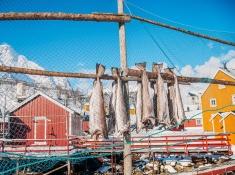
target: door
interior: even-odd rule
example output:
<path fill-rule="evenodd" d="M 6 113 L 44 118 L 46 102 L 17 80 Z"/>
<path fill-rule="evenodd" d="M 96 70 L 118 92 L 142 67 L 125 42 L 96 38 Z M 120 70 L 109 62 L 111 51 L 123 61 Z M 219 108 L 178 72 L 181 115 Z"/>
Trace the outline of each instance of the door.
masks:
<path fill-rule="evenodd" d="M 47 121 L 46 117 L 42 117 L 44 116 L 40 117 L 35 117 L 34 120 L 35 124 L 34 122 L 34 144 L 41 145 L 46 145 L 47 141 L 46 143 L 47 136 L 46 138 L 47 134 Z"/>

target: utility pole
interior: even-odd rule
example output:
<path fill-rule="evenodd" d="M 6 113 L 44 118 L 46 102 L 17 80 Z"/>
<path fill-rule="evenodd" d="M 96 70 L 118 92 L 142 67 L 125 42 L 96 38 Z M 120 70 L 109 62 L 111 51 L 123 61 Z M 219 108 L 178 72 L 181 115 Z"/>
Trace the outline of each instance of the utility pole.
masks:
<path fill-rule="evenodd" d="M 131 175 L 132 173 L 132 164 L 131 145 L 131 136 L 130 132 L 127 132 L 123 134 L 124 149 L 123 153 L 124 165 L 124 175 Z M 120 54 L 120 65 L 122 70 L 126 69 L 127 67 L 127 61 L 126 44 L 125 22 L 120 22 L 119 25 L 119 36 Z M 122 87 L 124 88 L 123 90 L 125 94 L 125 101 L 127 109 L 127 112 L 128 116 L 126 121 L 126 125 L 129 125 L 129 120 L 130 122 L 129 115 L 129 110 L 128 112 L 129 106 L 129 91 L 128 82 L 125 82 L 124 86 Z M 118 2 L 118 14 L 123 14 L 124 12 L 124 4 L 123 0 L 117 0 Z"/>

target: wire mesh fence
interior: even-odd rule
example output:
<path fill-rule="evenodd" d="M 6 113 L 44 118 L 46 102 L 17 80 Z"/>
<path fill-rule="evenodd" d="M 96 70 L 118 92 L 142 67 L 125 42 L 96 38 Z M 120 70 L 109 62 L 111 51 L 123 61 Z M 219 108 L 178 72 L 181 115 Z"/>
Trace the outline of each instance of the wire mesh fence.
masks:
<path fill-rule="evenodd" d="M 92 94 L 93 80 L 88 79 L 67 78 L 0 72 L 0 132 L 1 136 L 0 169 L 0 174 L 14 174 L 18 172 L 24 172 L 43 173 L 68 162 L 75 164 L 91 158 L 105 157 L 114 154 L 122 154 L 122 150 L 105 153 L 99 149 L 110 151 L 114 147 L 123 146 L 123 142 L 114 143 L 91 150 L 99 152 L 94 156 L 88 148 L 81 150 L 77 148 L 77 142 L 82 145 L 82 138 L 89 135 L 88 120 L 89 116 L 90 98 Z M 88 22 L 50 21 L 0 21 L 1 36 L 0 55 L 0 65 L 45 70 L 90 73 L 96 74 L 95 64 L 100 63 L 106 66 L 106 73 L 111 74 L 111 67 L 120 67 L 118 24 L 113 24 Z M 210 43 L 204 39 L 200 39 L 155 27 L 138 21 L 132 21 L 126 24 L 126 32 L 128 67 L 136 69 L 135 64 L 143 61 L 147 62 L 147 70 L 151 70 L 152 62 L 164 62 L 164 67 L 175 67 L 178 75 L 187 75 L 188 71 L 184 71 L 181 67 L 188 65 L 189 52 L 183 52 L 189 48 L 193 53 L 198 52 L 198 57 L 207 58 L 212 54 L 210 47 L 226 47 L 219 44 Z M 52 8 L 45 2 L 39 3 L 37 7 L 31 7 L 31 3 L 23 1 L 24 6 L 13 5 L 16 3 L 3 1 L 0 8 L 0 12 L 17 11 L 32 11 L 36 12 L 47 11 L 81 12 L 86 13 L 101 11 L 106 12 L 116 12 L 116 1 L 107 1 L 108 7 L 102 1 L 102 5 L 94 6 L 91 2 L 87 2 L 84 8 L 82 2 L 72 2 L 68 7 L 60 2 Z M 137 81 L 129 82 L 129 113 L 131 117 L 131 128 L 135 133 L 137 89 Z M 102 80 L 103 88 L 105 113 L 108 121 L 110 113 L 110 102 L 112 95 L 112 80 Z M 127 12 L 132 15 L 138 13 L 137 9 L 154 17 L 160 18 L 154 14 L 126 0 L 125 7 Z M 187 88 L 181 84 L 181 91 L 183 96 L 193 89 L 197 91 L 204 89 L 202 85 L 191 86 Z M 158 136 L 162 131 L 172 130 L 170 126 L 158 132 L 144 132 L 143 138 L 153 135 Z M 223 33 L 215 32 L 219 36 L 230 39 L 235 34 L 227 32 Z M 193 74 L 199 70 L 195 67 L 191 67 Z M 208 35 L 216 31 L 207 30 Z M 144 140 L 138 139 L 132 143 L 140 142 Z M 217 69 L 223 64 L 217 63 Z M 225 50 L 232 49 L 228 45 Z M 223 140 L 225 144 L 227 146 L 227 140 Z M 187 143 L 195 141 L 186 140 Z M 226 58 L 231 59 L 228 54 Z M 153 88 L 150 93 L 154 93 Z M 183 23 L 178 25 L 185 26 Z"/>

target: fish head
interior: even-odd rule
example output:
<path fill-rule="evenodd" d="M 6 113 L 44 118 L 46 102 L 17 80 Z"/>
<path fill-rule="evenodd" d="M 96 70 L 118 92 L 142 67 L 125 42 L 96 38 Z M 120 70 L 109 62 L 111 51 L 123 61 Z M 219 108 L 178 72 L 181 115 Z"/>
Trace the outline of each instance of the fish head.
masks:
<path fill-rule="evenodd" d="M 105 66 L 101 64 L 96 64 L 96 71 L 97 77 L 102 77 L 100 76 L 104 75 L 105 70 Z"/>

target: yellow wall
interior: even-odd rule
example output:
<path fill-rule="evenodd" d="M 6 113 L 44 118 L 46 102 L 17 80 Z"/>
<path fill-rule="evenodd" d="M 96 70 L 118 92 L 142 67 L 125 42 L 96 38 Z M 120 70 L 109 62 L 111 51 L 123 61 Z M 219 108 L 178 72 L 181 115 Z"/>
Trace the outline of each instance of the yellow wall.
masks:
<path fill-rule="evenodd" d="M 221 120 L 221 116 L 219 115 L 215 115 L 217 116 L 213 118 L 214 128 L 214 132 L 217 133 L 223 133 L 223 124 L 219 121 Z M 212 121 L 211 122 L 212 124 Z"/>
<path fill-rule="evenodd" d="M 226 133 L 235 132 L 235 116 L 232 114 L 231 114 L 225 118 L 224 121 L 225 127 L 225 131 Z M 229 139 L 230 139 L 230 143 L 232 144 L 235 144 L 235 134 L 230 134 Z M 223 121 L 222 122 L 223 124 Z"/>
<path fill-rule="evenodd" d="M 218 109 L 226 106 L 231 105 L 232 103 L 232 94 L 235 94 L 235 87 L 233 86 L 225 86 L 225 88 L 221 89 L 219 89 L 219 85 L 214 84 L 210 84 L 204 93 L 201 98 L 203 115 L 203 125 L 204 131 L 212 131 L 212 123 L 209 121 L 211 117 L 211 114 L 214 114 L 218 112 L 225 112 L 235 110 L 235 106 L 233 106 L 227 107 L 223 109 Z M 232 77 L 224 73 L 223 71 L 219 70 L 215 76 L 214 78 L 217 79 L 231 81 L 235 81 Z M 210 107 L 210 99 L 212 98 L 216 98 L 217 106 L 215 107 Z M 205 111 L 207 110 L 213 110 L 211 111 Z"/>

